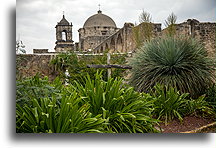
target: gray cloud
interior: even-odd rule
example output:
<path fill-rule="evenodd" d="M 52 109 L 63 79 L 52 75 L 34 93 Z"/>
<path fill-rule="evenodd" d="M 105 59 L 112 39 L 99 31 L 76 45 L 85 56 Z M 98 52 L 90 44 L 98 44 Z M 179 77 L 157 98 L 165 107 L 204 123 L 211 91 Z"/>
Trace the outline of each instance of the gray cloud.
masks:
<path fill-rule="evenodd" d="M 17 0 L 17 24 L 17 38 L 20 33 L 21 38 L 25 44 L 27 52 L 31 53 L 33 48 L 47 48 L 53 51 L 55 44 L 55 25 L 61 20 L 62 16 L 62 12 L 65 11 L 65 16 L 68 21 L 73 23 L 73 37 L 74 41 L 78 42 L 78 29 L 83 27 L 83 25 L 87 18 L 96 13 L 98 9 L 98 4 L 101 3 L 101 9 L 103 13 L 111 17 L 116 23 L 119 28 L 123 26 L 125 22 L 138 23 L 138 17 L 143 9 L 148 12 L 152 15 L 153 22 L 163 24 L 165 20 L 172 11 L 177 15 L 179 23 L 184 21 L 190 18 L 195 18 L 201 21 L 215 21 L 216 16 L 215 15 L 216 7 L 215 0 L 159 0 L 115 0 L 50 0 Z"/>

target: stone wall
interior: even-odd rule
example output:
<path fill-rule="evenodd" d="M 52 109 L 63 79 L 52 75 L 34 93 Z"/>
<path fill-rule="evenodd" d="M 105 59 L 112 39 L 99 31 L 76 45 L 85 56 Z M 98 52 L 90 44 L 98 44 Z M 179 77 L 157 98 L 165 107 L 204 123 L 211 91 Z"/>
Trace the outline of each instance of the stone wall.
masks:
<path fill-rule="evenodd" d="M 131 37 L 132 31 L 132 29 L 134 25 L 131 23 L 125 23 L 123 28 L 122 28 L 112 35 L 107 38 L 97 46 L 94 49 L 94 53 L 101 53 L 108 49 L 111 51 L 109 52 L 131 52 L 134 48 L 135 47 L 132 36 Z"/>
<path fill-rule="evenodd" d="M 18 54 L 20 55 L 16 55 L 16 61 L 17 77 L 28 77 L 36 75 L 38 73 L 42 76 L 48 76 L 50 80 L 52 80 L 59 74 L 53 69 L 55 68 L 51 65 L 50 64 L 50 60 L 56 55 L 46 55 L 28 54 Z"/>
<path fill-rule="evenodd" d="M 191 37 L 195 38 L 201 42 L 199 43 L 203 43 L 205 47 L 208 52 L 209 56 L 214 57 L 215 57 L 215 47 L 216 49 L 215 42 L 215 35 L 216 23 L 204 22 L 199 22 L 198 20 L 192 19 L 188 19 L 187 21 L 179 24 L 176 24 L 176 36 L 182 36 Z M 163 31 L 162 29 L 162 35 L 165 35 L 166 33 L 166 29 L 167 29 L 166 27 Z"/>
<path fill-rule="evenodd" d="M 43 76 L 49 76 L 50 80 L 54 79 L 58 73 L 54 71 L 54 68 L 49 64 L 51 59 L 58 53 L 46 53 L 48 49 L 40 50 L 37 49 L 33 52 L 37 54 L 29 54 L 17 55 L 17 64 L 18 74 L 26 77 L 33 76 L 39 72 Z M 190 19 L 185 22 L 176 25 L 176 35 L 178 36 L 182 35 L 183 36 L 190 36 L 195 38 L 205 45 L 206 49 L 208 52 L 210 57 L 213 57 L 215 60 L 215 31 L 216 23 L 202 22 L 192 19 Z M 135 49 L 135 43 L 133 39 L 132 28 L 135 26 L 131 23 L 125 23 L 124 27 L 119 30 L 111 36 L 107 38 L 94 49 L 94 53 L 101 53 L 108 49 L 112 52 L 133 52 Z M 166 29 L 161 30 L 161 24 L 154 24 L 154 37 L 158 37 L 162 36 L 166 33 Z M 77 42 L 77 46 L 79 46 Z"/>

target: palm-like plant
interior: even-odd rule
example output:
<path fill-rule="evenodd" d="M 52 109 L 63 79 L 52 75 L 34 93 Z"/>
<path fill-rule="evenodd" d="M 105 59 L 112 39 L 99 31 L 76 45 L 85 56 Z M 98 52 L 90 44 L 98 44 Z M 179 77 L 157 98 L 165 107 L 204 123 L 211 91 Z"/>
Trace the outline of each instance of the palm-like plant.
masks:
<path fill-rule="evenodd" d="M 167 86 L 171 86 L 178 89 L 182 93 L 189 93 L 193 96 L 198 96 L 204 92 L 210 85 L 213 81 L 214 77 L 212 72 L 214 71 L 213 63 L 208 56 L 204 46 L 194 39 L 188 38 L 178 38 L 169 37 L 165 38 L 155 39 L 147 43 L 141 48 L 139 50 L 130 61 L 130 64 L 133 68 L 130 83 L 139 91 L 149 92 L 153 88 L 156 83 L 159 83 Z"/>

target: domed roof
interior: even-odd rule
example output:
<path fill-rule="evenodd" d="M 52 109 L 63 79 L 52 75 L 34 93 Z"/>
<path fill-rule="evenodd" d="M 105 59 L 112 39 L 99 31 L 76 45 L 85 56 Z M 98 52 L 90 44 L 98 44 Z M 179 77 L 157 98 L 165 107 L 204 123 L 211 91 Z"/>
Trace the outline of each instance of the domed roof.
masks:
<path fill-rule="evenodd" d="M 85 23 L 84 24 L 83 28 L 90 27 L 102 26 L 103 27 L 112 27 L 117 28 L 115 22 L 114 23 L 113 19 L 106 15 L 102 14 L 102 11 L 99 10 L 97 14 L 93 15 L 87 19 Z"/>

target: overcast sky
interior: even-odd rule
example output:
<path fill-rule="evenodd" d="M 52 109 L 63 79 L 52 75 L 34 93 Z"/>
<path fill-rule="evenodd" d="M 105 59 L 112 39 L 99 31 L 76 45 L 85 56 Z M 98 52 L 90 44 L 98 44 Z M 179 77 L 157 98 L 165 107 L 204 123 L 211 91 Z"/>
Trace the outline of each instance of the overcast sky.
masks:
<path fill-rule="evenodd" d="M 16 15 L 17 16 L 16 23 L 16 38 L 18 39 L 20 34 L 21 39 L 26 46 L 27 53 L 32 53 L 32 49 L 49 49 L 49 51 L 54 51 L 55 43 L 56 40 L 55 35 L 55 27 L 57 23 L 62 19 L 63 11 L 65 12 L 65 18 L 73 24 L 73 40 L 78 43 L 78 29 L 83 27 L 83 25 L 87 18 L 94 14 L 98 12 L 98 4 L 100 4 L 102 12 L 103 13 L 111 17 L 115 22 L 118 28 L 122 28 L 125 22 L 138 23 L 139 16 L 143 9 L 151 14 L 154 23 L 160 23 L 164 24 L 164 20 L 173 12 L 178 17 L 177 22 L 178 23 L 185 21 L 190 18 L 194 18 L 200 21 L 205 22 L 216 22 L 216 7 L 215 0 L 17 0 Z"/>

